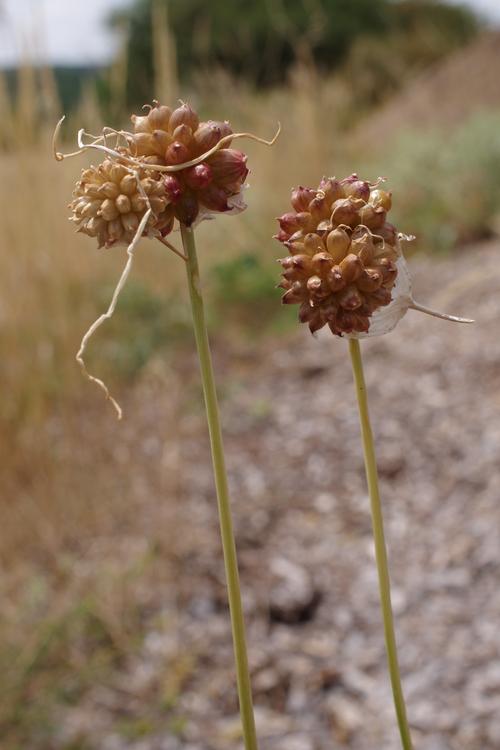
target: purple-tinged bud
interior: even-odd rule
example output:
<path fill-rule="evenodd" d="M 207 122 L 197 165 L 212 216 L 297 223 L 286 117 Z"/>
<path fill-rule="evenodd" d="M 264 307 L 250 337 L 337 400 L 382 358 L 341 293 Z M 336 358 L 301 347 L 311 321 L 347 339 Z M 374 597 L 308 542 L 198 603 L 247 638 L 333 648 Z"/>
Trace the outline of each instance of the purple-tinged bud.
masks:
<path fill-rule="evenodd" d="M 287 257 L 279 259 L 277 261 L 282 267 L 285 270 L 293 268 L 293 256 L 287 256 Z"/>
<path fill-rule="evenodd" d="M 276 288 L 286 290 L 290 289 L 292 282 L 282 276 L 279 283 L 276 286 Z"/>
<path fill-rule="evenodd" d="M 358 332 L 364 332 L 364 333 L 368 332 L 370 325 L 370 321 L 366 315 L 361 315 L 359 311 L 353 314 L 355 321 L 355 330 Z"/>
<path fill-rule="evenodd" d="M 219 123 L 221 130 L 221 138 L 225 138 L 233 134 L 233 131 L 229 122 L 227 121 L 223 121 Z M 232 139 L 227 141 L 224 147 L 227 148 L 231 145 Z"/>
<path fill-rule="evenodd" d="M 291 257 L 291 266 L 297 274 L 306 276 L 310 275 L 313 269 L 311 257 L 305 254 L 298 254 Z"/>
<path fill-rule="evenodd" d="M 133 155 L 142 156 L 146 156 L 155 155 L 157 151 L 156 143 L 151 133 L 140 132 L 134 135 L 131 140 L 131 150 Z"/>
<path fill-rule="evenodd" d="M 165 154 L 165 158 L 168 164 L 173 165 L 181 164 L 186 162 L 190 159 L 190 155 L 189 150 L 186 145 L 177 141 L 173 141 L 167 149 Z"/>
<path fill-rule="evenodd" d="M 347 178 L 347 180 L 342 182 L 344 192 L 346 196 L 367 201 L 370 197 L 370 186 L 368 182 L 356 179 Z"/>
<path fill-rule="evenodd" d="M 212 168 L 207 164 L 201 163 L 184 171 L 183 176 L 185 181 L 188 186 L 195 190 L 200 190 L 206 188 L 213 180 Z"/>
<path fill-rule="evenodd" d="M 328 252 L 332 257 L 335 263 L 339 263 L 346 255 L 351 242 L 349 235 L 343 228 L 338 227 L 329 233 L 326 239 L 326 243 Z"/>
<path fill-rule="evenodd" d="M 277 234 L 273 235 L 273 239 L 275 239 L 280 242 L 287 244 L 290 236 L 290 233 L 282 229 L 280 229 Z"/>
<path fill-rule="evenodd" d="M 317 316 L 317 310 L 311 306 L 309 302 L 305 302 L 300 305 L 298 315 L 299 321 L 302 323 L 309 322 L 312 318 Z"/>
<path fill-rule="evenodd" d="M 302 301 L 306 298 L 307 290 L 306 285 L 302 282 L 296 280 L 292 285 L 290 289 L 283 295 L 282 300 L 282 304 L 294 304 Z"/>
<path fill-rule="evenodd" d="M 212 169 L 214 182 L 222 186 L 237 182 L 242 183 L 248 173 L 248 169 L 246 165 L 247 157 L 243 152 L 232 149 L 221 149 L 208 158 L 207 162 Z"/>
<path fill-rule="evenodd" d="M 171 115 L 171 109 L 164 105 L 153 107 L 148 114 L 147 118 L 150 124 L 151 130 L 168 130 L 169 126 L 169 122 Z"/>
<path fill-rule="evenodd" d="M 332 321 L 336 318 L 338 311 L 338 303 L 334 301 L 331 296 L 330 299 L 322 304 L 321 308 L 321 312 L 322 316 L 325 321 Z"/>
<path fill-rule="evenodd" d="M 309 321 L 309 328 L 310 332 L 314 335 L 315 333 L 326 325 L 326 321 L 323 318 L 320 310 L 316 309 L 315 314 Z"/>
<path fill-rule="evenodd" d="M 386 221 L 383 226 L 377 230 L 377 236 L 380 236 L 387 243 L 393 246 L 397 244 L 398 237 L 398 233 L 396 227 L 392 224 Z"/>
<path fill-rule="evenodd" d="M 292 212 L 284 213 L 281 217 L 278 217 L 278 221 L 280 225 L 281 230 L 287 234 L 286 240 L 291 234 L 301 228 L 301 226 L 297 217 L 300 215 Z"/>
<path fill-rule="evenodd" d="M 386 211 L 381 207 L 376 207 L 371 204 L 367 204 L 361 208 L 359 212 L 359 222 L 372 230 L 378 230 L 384 225 L 386 217 Z"/>
<path fill-rule="evenodd" d="M 167 174 L 164 179 L 163 183 L 165 188 L 166 195 L 169 201 L 174 204 L 178 202 L 182 194 L 182 185 L 180 181 L 177 177 L 173 175 Z"/>
<path fill-rule="evenodd" d="M 187 104 L 183 104 L 173 111 L 170 117 L 169 128 L 172 133 L 179 125 L 187 125 L 193 133 L 198 128 L 199 122 L 198 114 Z"/>
<path fill-rule="evenodd" d="M 347 310 L 352 311 L 358 309 L 363 304 L 363 299 L 361 295 L 358 291 L 355 286 L 349 286 L 339 294 L 338 300 L 341 307 Z"/>
<path fill-rule="evenodd" d="M 398 270 L 396 265 L 393 261 L 388 258 L 382 258 L 374 263 L 376 270 L 380 272 L 382 276 L 382 283 L 384 287 L 392 287 L 397 276 Z"/>
<path fill-rule="evenodd" d="M 342 272 L 342 276 L 346 284 L 349 285 L 362 275 L 364 268 L 363 264 L 357 255 L 350 253 L 340 262 L 339 266 Z"/>
<path fill-rule="evenodd" d="M 199 210 L 199 206 L 197 198 L 194 194 L 189 191 L 185 190 L 180 199 L 175 205 L 175 215 L 180 223 L 190 227 L 197 217 Z"/>
<path fill-rule="evenodd" d="M 331 255 L 325 252 L 321 252 L 314 255 L 311 262 L 312 264 L 312 268 L 316 273 L 322 277 L 324 277 L 333 265 L 333 261 Z M 303 256 L 306 257 L 309 259 L 309 256 Z"/>
<path fill-rule="evenodd" d="M 184 124 L 182 124 L 174 129 L 172 136 L 174 140 L 184 144 L 189 147 L 192 141 L 193 137 L 193 132 L 190 127 Z"/>
<path fill-rule="evenodd" d="M 327 275 L 327 281 L 330 288 L 332 292 L 337 292 L 345 286 L 345 282 L 343 276 L 342 271 L 338 265 L 334 265 Z"/>
<path fill-rule="evenodd" d="M 321 279 L 318 275 L 313 275 L 308 278 L 307 283 L 307 288 L 312 297 L 318 299 L 316 300 L 322 299 L 330 295 L 330 290 L 325 280 Z"/>
<path fill-rule="evenodd" d="M 332 203 L 327 200 L 325 195 L 321 193 L 318 193 L 315 198 L 312 199 L 309 205 L 309 211 L 316 222 L 319 222 L 330 217 L 331 211 L 330 207 Z"/>
<path fill-rule="evenodd" d="M 222 139 L 222 128 L 220 123 L 214 121 L 202 122 L 194 134 L 193 137 L 196 148 L 197 154 L 202 154 L 214 147 Z"/>
<path fill-rule="evenodd" d="M 359 210 L 353 199 L 349 198 L 344 199 L 340 199 L 334 202 L 332 206 L 332 212 L 331 219 L 334 224 L 339 225 L 343 224 L 349 226 L 354 226 L 359 223 Z"/>
<path fill-rule="evenodd" d="M 316 191 L 312 189 L 300 186 L 292 191 L 291 200 L 292 205 L 295 210 L 299 212 L 307 211 L 310 203 L 316 196 Z"/>
<path fill-rule="evenodd" d="M 373 237 L 369 231 L 359 226 L 353 233 L 351 245 L 351 252 L 359 256 L 365 266 L 369 266 L 375 255 L 375 247 Z"/>
<path fill-rule="evenodd" d="M 377 269 L 371 268 L 365 268 L 364 272 L 358 279 L 356 283 L 357 287 L 363 292 L 370 293 L 374 291 L 380 287 L 382 283 L 382 274 Z"/>
<path fill-rule="evenodd" d="M 340 182 L 334 178 L 328 178 L 324 177 L 321 181 L 319 185 L 318 190 L 324 193 L 326 198 L 330 204 L 337 200 L 346 197 L 342 186 Z"/>
<path fill-rule="evenodd" d="M 164 130 L 160 130 L 158 129 L 153 132 L 152 136 L 157 148 L 157 153 L 165 154 L 169 146 L 172 142 L 172 137 Z"/>
<path fill-rule="evenodd" d="M 306 249 L 302 237 L 300 239 L 296 240 L 289 239 L 284 241 L 284 243 L 292 255 L 298 254 L 302 254 L 306 253 Z M 310 255 L 312 253 L 307 253 Z"/>
<path fill-rule="evenodd" d="M 218 144 L 220 140 L 232 134 L 232 130 L 228 122 L 210 121 L 200 123 L 200 124 L 193 137 L 197 154 L 200 155 L 208 151 Z M 225 145 L 226 149 L 230 144 L 229 140 Z"/>
<path fill-rule="evenodd" d="M 359 177 L 358 177 L 357 173 L 352 173 L 352 174 L 345 178 L 340 181 L 340 183 L 343 187 L 349 184 L 359 181 Z"/>
<path fill-rule="evenodd" d="M 168 218 L 165 222 L 161 224 L 160 229 L 160 233 L 162 237 L 164 237 L 171 233 L 173 229 L 175 218 L 173 214 L 172 216 Z"/>
<path fill-rule="evenodd" d="M 217 212 L 224 212 L 229 210 L 231 208 L 228 204 L 228 195 L 223 189 L 212 183 L 207 187 L 200 191 L 198 194 L 199 201 L 209 210 Z"/>
<path fill-rule="evenodd" d="M 303 239 L 304 243 L 304 248 L 307 254 L 313 256 L 325 250 L 324 244 L 321 236 L 313 232 L 310 232 L 305 235 Z"/>

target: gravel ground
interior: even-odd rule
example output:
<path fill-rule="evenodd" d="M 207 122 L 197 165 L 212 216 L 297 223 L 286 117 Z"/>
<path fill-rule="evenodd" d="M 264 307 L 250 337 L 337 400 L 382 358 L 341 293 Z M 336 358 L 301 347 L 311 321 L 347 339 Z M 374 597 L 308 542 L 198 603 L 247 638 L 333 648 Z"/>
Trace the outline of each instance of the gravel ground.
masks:
<path fill-rule="evenodd" d="M 225 438 L 237 534 L 259 736 L 263 750 L 331 750 L 337 748 L 398 750 L 399 744 L 385 659 L 369 513 L 355 399 L 346 343 L 325 334 L 313 339 L 303 326 L 280 343 L 252 349 L 239 345 L 215 352 L 221 388 Z M 500 747 L 500 353 L 497 243 L 490 243 L 443 260 L 414 260 L 415 296 L 423 303 L 477 319 L 475 326 L 456 325 L 410 311 L 392 334 L 362 344 L 373 425 L 376 439 L 393 587 L 393 599 L 404 687 L 417 750 L 494 750 Z M 161 617 L 156 616 L 139 651 L 124 666 L 113 685 L 92 690 L 82 705 L 63 716 L 60 735 L 67 740 L 90 722 L 98 750 L 221 750 L 241 747 L 233 673 L 233 664 L 209 454 L 201 410 L 187 400 L 180 405 L 179 440 L 163 449 L 180 486 L 176 519 L 186 531 L 176 544 L 176 585 L 163 596 Z M 145 697 L 167 670 L 176 681 L 178 694 L 171 715 L 183 718 L 175 730 L 128 740 L 112 731 L 110 718 L 119 710 L 140 717 Z M 123 433 L 125 443 L 136 429 L 142 434 L 157 434 L 162 415 L 161 400 Z M 190 398 L 197 397 L 195 359 L 183 363 Z"/>

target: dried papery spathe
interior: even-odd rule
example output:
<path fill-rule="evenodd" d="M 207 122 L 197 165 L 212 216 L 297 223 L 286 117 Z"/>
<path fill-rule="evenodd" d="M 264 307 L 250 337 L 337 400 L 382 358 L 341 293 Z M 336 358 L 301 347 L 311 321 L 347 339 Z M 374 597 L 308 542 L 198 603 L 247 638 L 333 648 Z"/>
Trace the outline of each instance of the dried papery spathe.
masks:
<path fill-rule="evenodd" d="M 407 262 L 402 254 L 396 262 L 397 270 L 397 277 L 392 292 L 392 299 L 388 306 L 382 307 L 375 311 L 371 318 L 370 326 L 368 332 L 353 332 L 344 336 L 348 338 L 354 338 L 358 339 L 383 335 L 393 330 L 407 312 L 411 309 L 439 318 L 453 322 L 466 323 L 474 323 L 471 319 L 445 314 L 420 304 L 414 300 L 412 292 L 411 278 Z"/>
<path fill-rule="evenodd" d="M 282 300 L 284 304 L 299 304 L 299 322 L 308 323 L 312 334 L 328 325 L 333 334 L 353 338 L 381 335 L 392 330 L 410 308 L 458 322 L 472 321 L 441 314 L 418 305 L 412 297 L 410 276 L 402 250 L 402 242 L 413 239 L 399 232 L 386 218 L 392 206 L 392 194 L 381 188 L 381 178 L 374 185 L 353 174 L 345 179 L 323 178 L 317 190 L 301 187 L 292 191 L 292 207 L 296 210 L 285 213 L 278 219 L 280 228 L 276 238 L 286 246 L 290 255 L 279 260 L 283 270 L 280 286 L 285 290 Z"/>

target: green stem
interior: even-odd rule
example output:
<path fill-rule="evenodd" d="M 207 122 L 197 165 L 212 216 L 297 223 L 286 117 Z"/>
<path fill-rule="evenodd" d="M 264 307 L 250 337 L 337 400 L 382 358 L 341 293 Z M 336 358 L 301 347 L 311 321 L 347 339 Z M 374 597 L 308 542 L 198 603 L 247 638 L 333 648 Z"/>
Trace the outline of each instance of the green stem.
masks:
<path fill-rule="evenodd" d="M 193 230 L 181 224 L 181 232 L 183 245 L 187 259 L 186 266 L 195 335 L 200 365 L 209 431 L 217 498 L 232 629 L 240 710 L 243 729 L 243 736 L 246 750 L 257 750 L 258 746 L 255 726 L 241 597 L 237 559 L 230 505 L 218 404 L 202 297 L 198 264 Z"/>
<path fill-rule="evenodd" d="M 377 469 L 373 436 L 370 423 L 366 390 L 359 341 L 351 338 L 349 344 L 359 410 L 366 474 L 371 506 L 371 510 L 379 588 L 388 663 L 396 712 L 402 743 L 404 750 L 412 750 L 412 745 L 400 675 L 391 601 L 389 571 L 378 482 Z"/>

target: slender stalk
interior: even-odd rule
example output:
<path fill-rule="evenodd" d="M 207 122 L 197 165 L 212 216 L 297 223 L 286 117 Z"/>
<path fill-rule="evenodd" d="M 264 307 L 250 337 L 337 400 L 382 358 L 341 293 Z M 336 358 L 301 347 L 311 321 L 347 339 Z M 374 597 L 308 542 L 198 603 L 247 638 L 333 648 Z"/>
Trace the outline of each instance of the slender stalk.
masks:
<path fill-rule="evenodd" d="M 243 729 L 243 736 L 246 750 L 257 750 L 258 746 L 255 726 L 242 606 L 237 559 L 230 505 L 218 404 L 202 298 L 198 264 L 193 230 L 181 224 L 182 241 L 187 260 L 187 275 L 192 309 L 193 321 L 201 372 L 209 431 L 217 498 L 232 629 L 240 710 Z"/>
<path fill-rule="evenodd" d="M 366 390 L 359 341 L 351 338 L 349 345 L 359 410 L 366 474 L 370 500 L 376 559 L 387 656 L 395 707 L 402 743 L 404 750 L 413 750 L 412 742 L 408 723 L 399 667 L 391 601 L 389 571 L 383 524 L 383 518 L 378 483 L 377 469 L 373 436 L 370 423 Z"/>

